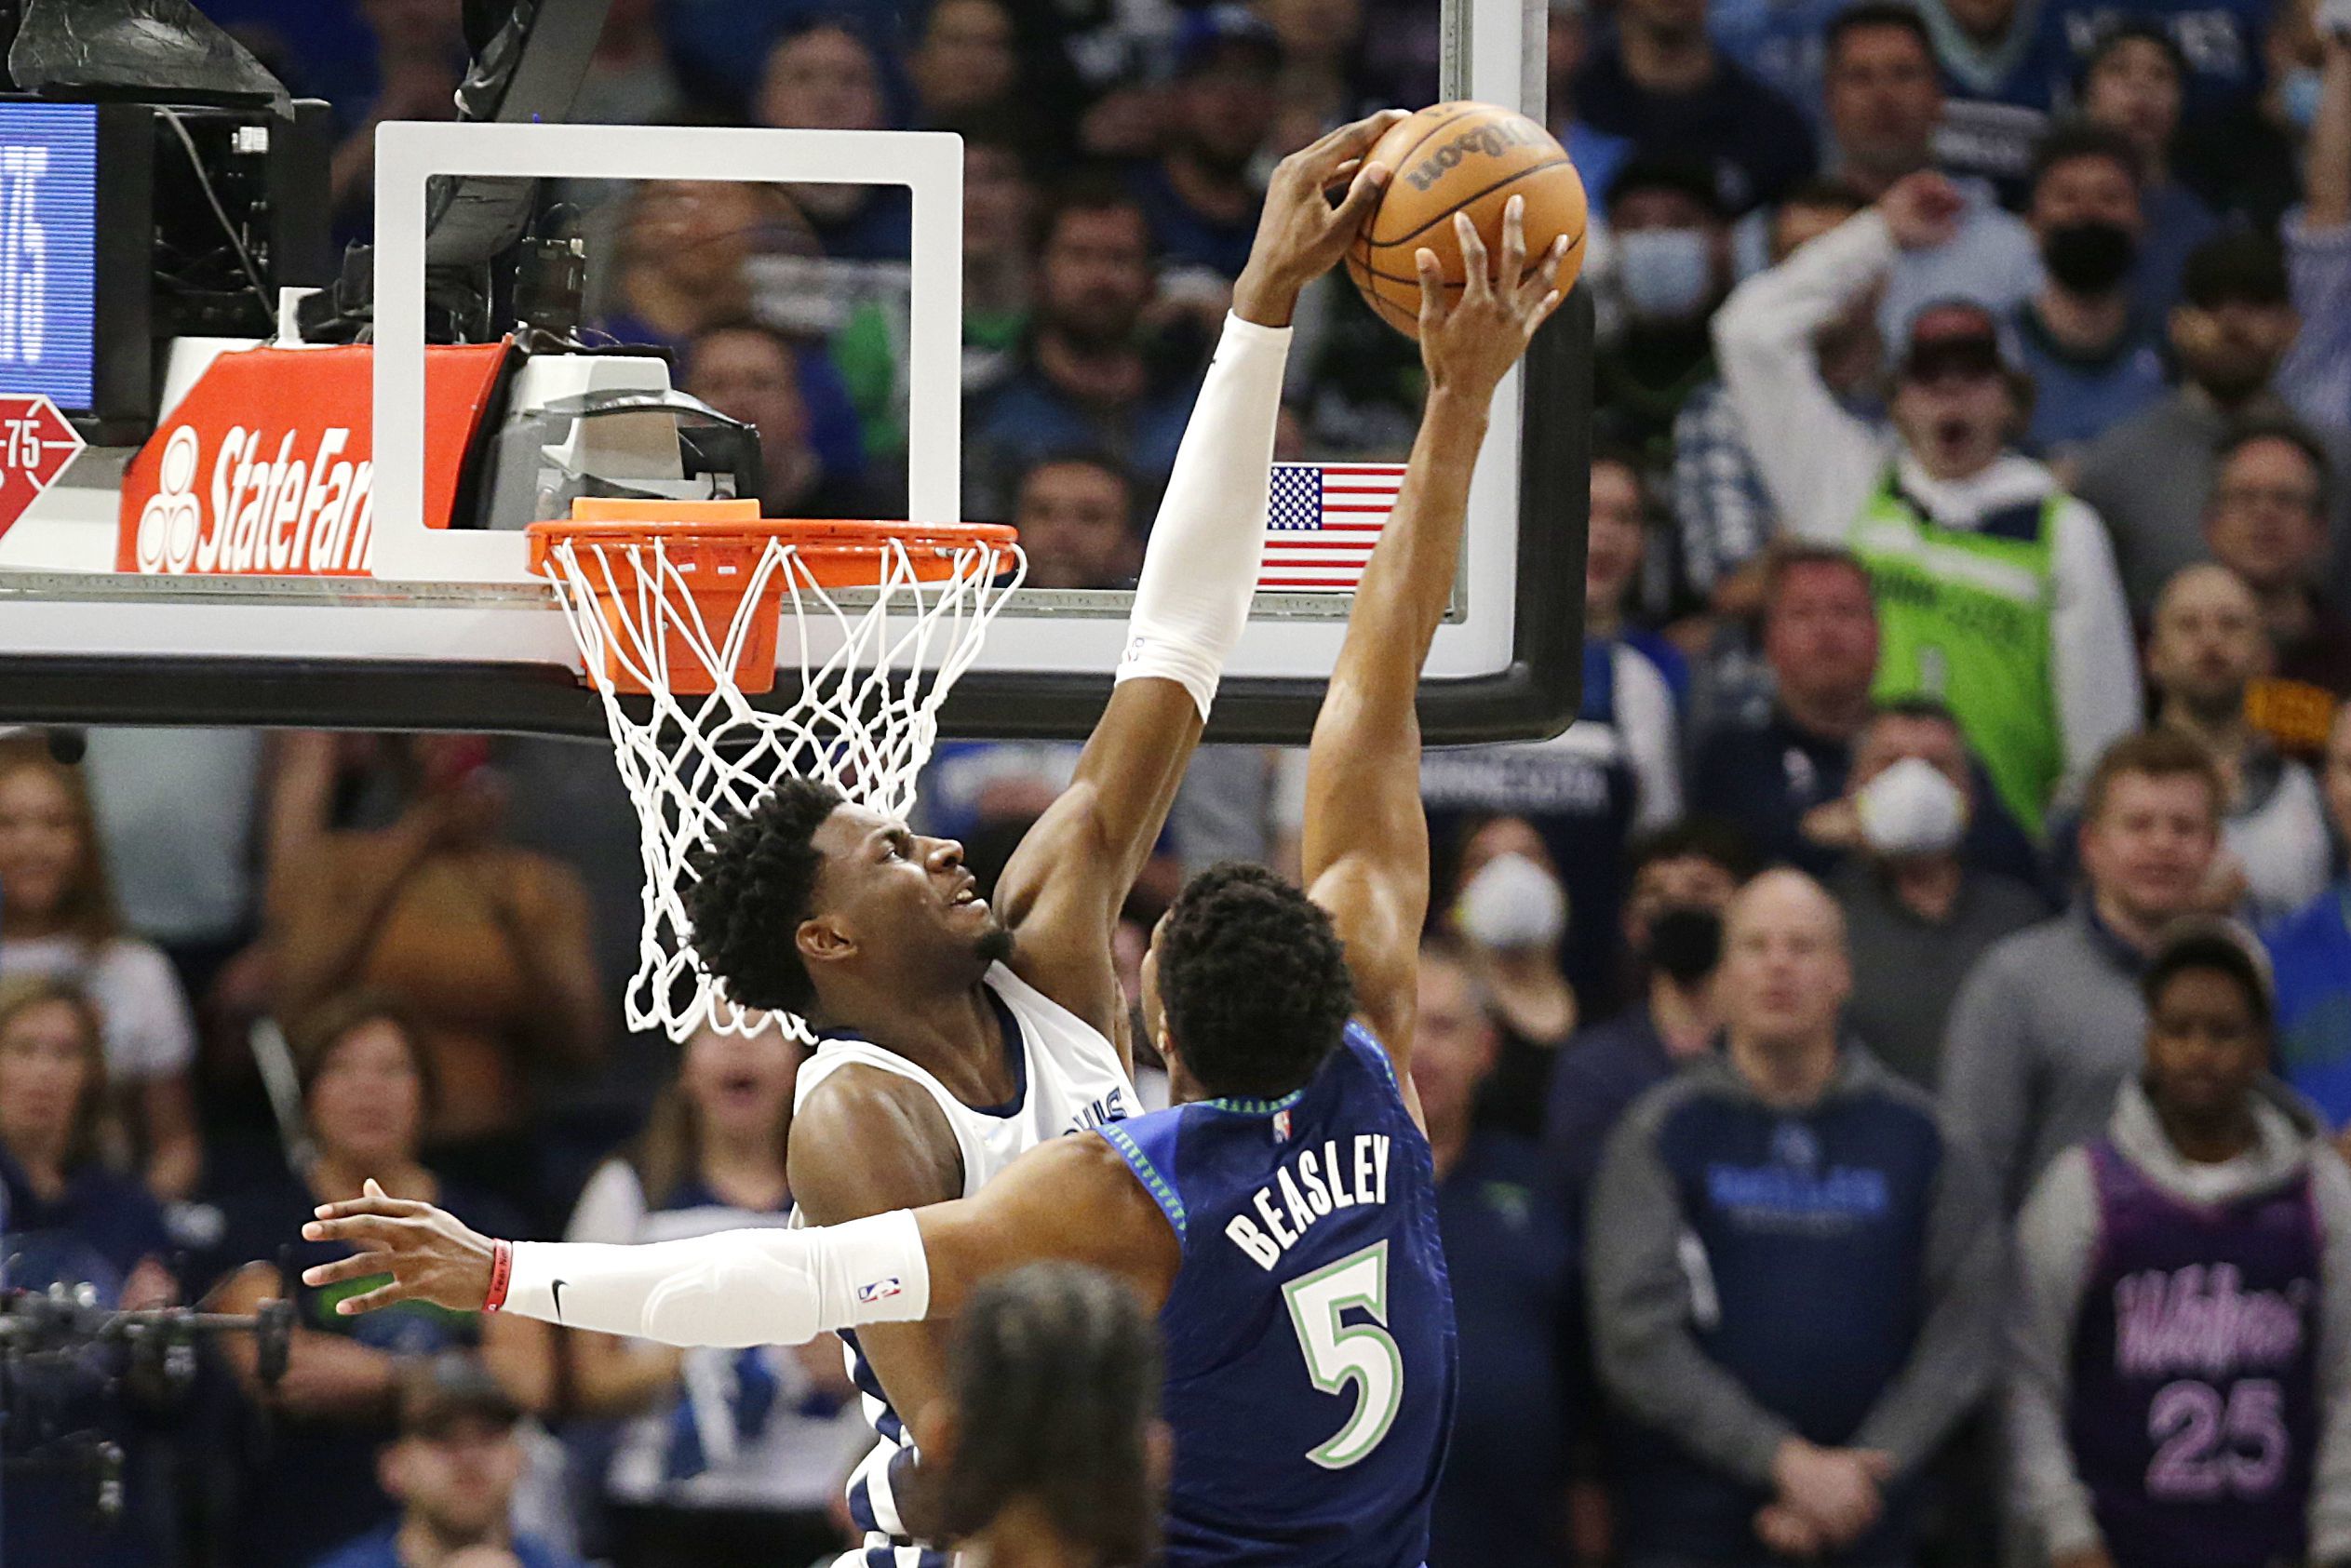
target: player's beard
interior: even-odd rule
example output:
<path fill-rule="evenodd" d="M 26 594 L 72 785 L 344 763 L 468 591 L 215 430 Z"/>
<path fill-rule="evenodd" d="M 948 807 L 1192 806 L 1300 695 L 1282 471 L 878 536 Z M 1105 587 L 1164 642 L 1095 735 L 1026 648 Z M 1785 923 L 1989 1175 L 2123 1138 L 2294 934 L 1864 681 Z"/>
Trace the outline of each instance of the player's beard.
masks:
<path fill-rule="evenodd" d="M 984 964 L 1010 961 L 1016 945 L 1013 932 L 1000 921 L 991 918 L 988 928 L 975 939 L 973 948 L 974 955 Z"/>

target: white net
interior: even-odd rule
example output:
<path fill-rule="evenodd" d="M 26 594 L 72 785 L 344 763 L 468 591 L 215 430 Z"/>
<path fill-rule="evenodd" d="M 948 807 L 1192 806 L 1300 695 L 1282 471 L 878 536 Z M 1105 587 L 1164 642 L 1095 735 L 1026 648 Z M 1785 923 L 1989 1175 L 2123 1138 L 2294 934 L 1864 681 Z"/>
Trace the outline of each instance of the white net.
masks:
<path fill-rule="evenodd" d="M 565 539 L 550 545 L 544 569 L 581 649 L 587 677 L 602 697 L 619 772 L 638 811 L 645 886 L 638 967 L 625 997 L 628 1025 L 684 1040 L 706 1019 L 727 1033 L 754 1031 L 771 1016 L 737 1006 L 695 955 L 684 902 L 693 853 L 787 775 L 816 778 L 881 812 L 905 814 L 936 739 L 938 705 L 978 654 L 987 625 L 1017 584 L 1025 565 L 1008 546 L 880 543 L 856 589 L 827 588 L 801 549 L 783 538 L 761 543 L 727 625 L 709 623 L 692 591 L 708 569 L 660 541 Z M 788 674 L 797 660 L 799 683 L 766 711 L 742 690 L 732 672 L 781 594 L 778 665 Z M 801 1020 L 782 1016 L 786 1031 L 809 1038 Z"/>

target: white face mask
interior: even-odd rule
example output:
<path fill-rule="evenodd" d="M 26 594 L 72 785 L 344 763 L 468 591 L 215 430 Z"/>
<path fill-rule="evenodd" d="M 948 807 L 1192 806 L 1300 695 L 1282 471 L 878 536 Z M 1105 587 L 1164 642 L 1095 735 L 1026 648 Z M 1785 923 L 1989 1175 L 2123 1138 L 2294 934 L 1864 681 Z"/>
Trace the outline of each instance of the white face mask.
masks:
<path fill-rule="evenodd" d="M 1490 949 L 1520 949 L 1557 944 L 1566 928 L 1565 894 L 1557 880 L 1537 862 L 1511 851 L 1487 862 L 1460 891 L 1455 915 L 1468 939 Z"/>
<path fill-rule="evenodd" d="M 1626 302 L 1636 315 L 1651 319 L 1678 320 L 1693 318 L 1703 311 L 1713 288 L 1713 271 L 1709 235 L 1694 228 L 1628 231 L 1617 236 L 1619 275 Z"/>
<path fill-rule="evenodd" d="M 1960 842 L 1967 825 L 1967 802 L 1963 792 L 1932 764 L 1920 757 L 1906 757 L 1887 768 L 1860 791 L 1855 802 L 1864 842 L 1875 852 L 1895 857 L 1947 853 Z"/>

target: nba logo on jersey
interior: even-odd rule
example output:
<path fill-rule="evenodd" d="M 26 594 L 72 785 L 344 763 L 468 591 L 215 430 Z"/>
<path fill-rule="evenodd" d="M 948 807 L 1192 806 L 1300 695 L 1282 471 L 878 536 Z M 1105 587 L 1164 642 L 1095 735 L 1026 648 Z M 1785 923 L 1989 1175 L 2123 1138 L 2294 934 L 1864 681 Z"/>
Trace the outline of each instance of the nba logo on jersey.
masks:
<path fill-rule="evenodd" d="M 1271 1119 L 1271 1125 L 1275 1142 L 1285 1143 L 1289 1140 L 1292 1131 L 1291 1112 L 1286 1108 L 1275 1113 Z"/>
<path fill-rule="evenodd" d="M 856 1293 L 858 1303 L 868 1304 L 893 1298 L 902 1293 L 903 1287 L 900 1277 L 893 1276 L 859 1285 Z"/>

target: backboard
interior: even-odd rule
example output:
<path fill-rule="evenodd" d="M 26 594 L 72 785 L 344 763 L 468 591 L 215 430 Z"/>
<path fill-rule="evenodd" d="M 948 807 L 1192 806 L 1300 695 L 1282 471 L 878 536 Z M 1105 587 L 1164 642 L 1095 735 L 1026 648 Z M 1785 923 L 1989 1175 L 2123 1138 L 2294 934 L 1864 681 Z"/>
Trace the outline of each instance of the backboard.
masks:
<path fill-rule="evenodd" d="M 911 193 L 906 462 L 909 515 L 920 521 L 961 517 L 962 148 L 949 134 L 395 123 L 379 131 L 375 177 L 376 331 L 372 352 L 181 338 L 167 346 L 155 429 L 142 448 L 87 448 L 0 532 L 0 722 L 290 725 L 603 735 L 606 723 L 546 583 L 531 574 L 519 531 L 445 525 L 474 488 L 508 410 L 580 395 L 663 395 L 670 386 L 665 361 L 625 354 L 535 356 L 518 368 L 491 351 L 426 352 L 424 249 L 427 180 L 442 174 L 517 175 L 579 181 L 701 179 L 900 185 Z M 1519 739 L 1557 733 L 1578 703 L 1592 312 L 1579 290 L 1503 387 L 1475 479 L 1461 574 L 1424 681 L 1424 730 L 1432 743 Z M 1039 589 L 1014 596 L 941 715 L 945 734 L 1003 739 L 1081 735 L 1098 713 L 1124 640 L 1126 594 Z M 1302 740 L 1343 634 L 1348 595 L 1269 573 L 1222 688 L 1212 739 Z M 1541 0 L 1453 0 L 1445 15 L 1446 94 L 1541 108 Z M 1351 487 L 1377 489 L 1390 468 L 1307 463 L 1277 474 L 1277 489 L 1311 487 L 1337 513 Z"/>

